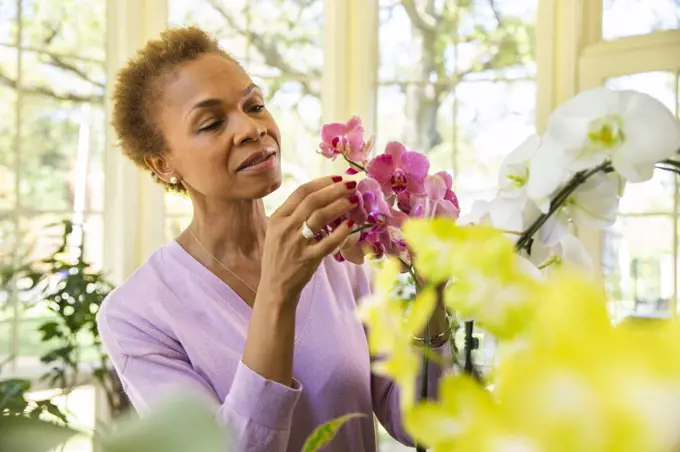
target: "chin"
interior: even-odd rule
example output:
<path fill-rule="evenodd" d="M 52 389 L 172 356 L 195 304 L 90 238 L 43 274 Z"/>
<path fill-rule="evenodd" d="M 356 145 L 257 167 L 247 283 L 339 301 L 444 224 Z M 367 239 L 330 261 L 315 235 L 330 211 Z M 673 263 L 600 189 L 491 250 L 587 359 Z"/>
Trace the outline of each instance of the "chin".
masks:
<path fill-rule="evenodd" d="M 268 179 L 262 181 L 262 183 L 258 188 L 252 187 L 254 188 L 253 199 L 260 199 L 265 197 L 271 194 L 281 187 L 282 183 L 282 177 L 280 169 L 271 177 L 266 178 Z"/>

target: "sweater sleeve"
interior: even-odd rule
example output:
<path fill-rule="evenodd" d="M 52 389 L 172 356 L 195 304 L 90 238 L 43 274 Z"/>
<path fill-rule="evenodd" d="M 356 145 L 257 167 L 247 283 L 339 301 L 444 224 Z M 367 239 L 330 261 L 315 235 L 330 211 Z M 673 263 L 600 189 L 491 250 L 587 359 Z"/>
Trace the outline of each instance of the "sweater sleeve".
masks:
<path fill-rule="evenodd" d="M 371 387 L 373 410 L 380 423 L 394 439 L 407 446 L 414 447 L 413 441 L 406 432 L 404 428 L 401 414 L 399 389 L 396 383 L 391 379 L 372 373 L 371 378 Z M 355 295 L 359 304 L 363 298 L 371 294 L 371 279 L 369 269 L 365 266 L 360 266 L 354 281 L 355 287 Z M 438 383 L 443 373 L 443 367 L 436 363 L 430 362 L 428 366 L 427 391 L 428 398 L 437 398 Z M 443 356 L 449 355 L 448 343 L 441 347 L 433 349 L 434 352 Z M 424 371 L 420 374 L 416 383 L 416 387 L 419 394 Z"/>
<path fill-rule="evenodd" d="M 300 383 L 296 379 L 290 387 L 266 379 L 250 369 L 240 360 L 234 362 L 233 381 L 229 391 L 224 400 L 220 400 L 215 392 L 205 379 L 194 370 L 187 357 L 178 344 L 154 331 L 150 334 L 109 312 L 103 311 L 99 317 L 99 327 L 103 342 L 120 377 L 126 392 L 135 408 L 143 415 L 156 403 L 172 391 L 189 391 L 214 411 L 217 421 L 229 430 L 232 450 L 237 452 L 258 451 L 284 452 L 287 447 L 293 412 L 302 390 Z"/>

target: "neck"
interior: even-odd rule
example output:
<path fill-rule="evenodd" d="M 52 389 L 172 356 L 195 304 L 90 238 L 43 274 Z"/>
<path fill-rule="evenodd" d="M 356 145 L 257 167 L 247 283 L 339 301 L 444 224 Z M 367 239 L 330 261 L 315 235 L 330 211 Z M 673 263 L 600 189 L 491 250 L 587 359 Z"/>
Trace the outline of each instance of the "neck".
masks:
<path fill-rule="evenodd" d="M 243 259 L 259 259 L 264 241 L 266 229 L 266 216 L 262 199 L 254 200 L 224 201 L 218 204 L 211 204 L 194 202 L 194 216 L 189 228 L 195 235 L 204 247 L 216 258 L 225 264 Z"/>

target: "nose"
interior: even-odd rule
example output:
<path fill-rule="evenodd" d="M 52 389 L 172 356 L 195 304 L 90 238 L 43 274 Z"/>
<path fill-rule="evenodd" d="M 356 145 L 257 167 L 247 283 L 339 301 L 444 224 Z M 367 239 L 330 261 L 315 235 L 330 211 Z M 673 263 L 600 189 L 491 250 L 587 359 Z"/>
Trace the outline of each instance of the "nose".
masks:
<path fill-rule="evenodd" d="M 244 143 L 257 141 L 266 135 L 267 130 L 265 126 L 255 119 L 244 113 L 240 113 L 236 125 L 235 123 L 234 143 L 236 146 Z"/>

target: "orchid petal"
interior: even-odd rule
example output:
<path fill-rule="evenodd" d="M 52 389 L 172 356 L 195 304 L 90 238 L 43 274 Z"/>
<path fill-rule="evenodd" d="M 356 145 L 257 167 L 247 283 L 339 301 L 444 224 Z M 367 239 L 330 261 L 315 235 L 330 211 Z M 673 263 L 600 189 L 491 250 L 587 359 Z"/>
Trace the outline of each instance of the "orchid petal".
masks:
<path fill-rule="evenodd" d="M 364 133 L 362 129 L 351 129 L 346 135 L 349 142 L 350 148 L 348 157 L 352 160 L 356 160 L 363 161 L 363 158 L 359 158 L 363 149 L 364 145 Z"/>
<path fill-rule="evenodd" d="M 435 216 L 443 216 L 451 218 L 455 220 L 459 217 L 460 212 L 459 208 L 449 201 L 445 199 L 438 201 L 435 212 Z"/>
<path fill-rule="evenodd" d="M 548 119 L 548 133 L 570 152 L 580 152 L 586 142 L 588 130 L 592 120 L 616 112 L 619 104 L 619 99 L 617 93 L 607 88 L 599 87 L 581 92 L 555 109 Z"/>
<path fill-rule="evenodd" d="M 405 170 L 409 178 L 414 178 L 420 181 L 424 180 L 427 177 L 430 165 L 428 158 L 423 154 L 416 152 L 405 152 L 401 155 L 400 166 L 403 170 Z"/>
<path fill-rule="evenodd" d="M 541 146 L 531 160 L 529 167 L 529 172 L 530 176 L 526 187 L 528 197 L 536 202 L 540 209 L 545 212 L 549 206 L 549 198 L 565 180 L 568 174 L 566 169 L 567 163 L 567 157 L 554 141 L 550 137 L 545 136 Z"/>
<path fill-rule="evenodd" d="M 347 128 L 350 129 L 360 128 L 363 132 L 363 127 L 361 119 L 358 115 L 354 115 L 349 118 L 349 119 L 346 125 Z"/>
<path fill-rule="evenodd" d="M 456 224 L 462 226 L 475 224 L 478 225 L 487 225 L 491 224 L 491 218 L 489 214 L 491 203 L 486 200 L 478 200 L 474 201 L 470 212 L 463 216 L 459 217 Z"/>
<path fill-rule="evenodd" d="M 539 239 L 546 247 L 551 247 L 559 243 L 568 232 L 568 219 L 564 213 L 560 211 L 558 211 L 549 218 L 539 230 L 538 235 Z"/>
<path fill-rule="evenodd" d="M 437 175 L 432 176 L 428 176 L 425 180 L 424 185 L 425 192 L 427 196 L 434 200 L 439 200 L 443 199 L 447 192 L 447 188 L 445 180 L 441 177 Z"/>
<path fill-rule="evenodd" d="M 408 179 L 407 182 L 406 187 L 406 191 L 410 192 L 411 194 L 418 195 L 425 193 L 425 188 L 424 184 L 422 180 Z"/>
<path fill-rule="evenodd" d="M 331 145 L 334 138 L 344 135 L 348 130 L 347 125 L 340 123 L 330 123 L 322 126 L 321 132 L 321 136 L 324 143 Z"/>
<path fill-rule="evenodd" d="M 581 227 L 601 229 L 612 225 L 616 220 L 618 209 L 619 200 L 618 195 L 618 182 L 616 178 L 599 173 L 589 179 L 575 190 L 573 195 L 574 199 L 573 204 L 569 206 L 568 210 L 569 214 L 576 225 Z"/>
<path fill-rule="evenodd" d="M 380 154 L 371 160 L 367 165 L 366 170 L 369 176 L 379 182 L 380 186 L 385 187 L 390 187 L 390 180 L 395 168 L 394 158 L 388 154 Z"/>
<path fill-rule="evenodd" d="M 628 113 L 624 113 L 624 127 L 626 140 L 621 147 L 612 157 L 612 163 L 615 169 L 630 182 L 641 182 L 652 178 L 655 163 L 675 155 L 680 149 L 680 123 L 666 107 L 658 101 L 645 94 L 634 92 L 621 92 L 622 96 L 629 99 Z"/>
<path fill-rule="evenodd" d="M 585 270 L 590 274 L 594 269 L 594 264 L 587 251 L 579 239 L 571 234 L 567 234 L 560 243 L 561 253 L 560 253 L 563 263 L 567 263 L 572 264 Z"/>
<path fill-rule="evenodd" d="M 449 189 L 446 193 L 444 199 L 452 203 L 456 208 L 460 210 L 460 207 L 459 202 L 457 196 L 453 191 Z"/>
<path fill-rule="evenodd" d="M 523 197 L 519 198 L 496 198 L 490 202 L 490 213 L 493 225 L 498 228 L 513 231 L 519 231 L 523 230 L 524 222 L 523 214 L 524 208 L 527 202 L 527 198 Z"/>
<path fill-rule="evenodd" d="M 402 154 L 406 152 L 406 149 L 404 145 L 398 142 L 389 142 L 386 146 L 384 154 L 392 156 L 395 166 L 398 166 L 401 158 Z"/>
<path fill-rule="evenodd" d="M 452 189 L 452 176 L 446 171 L 440 171 L 434 174 L 437 176 L 441 177 L 444 181 L 447 189 L 450 190 Z"/>

